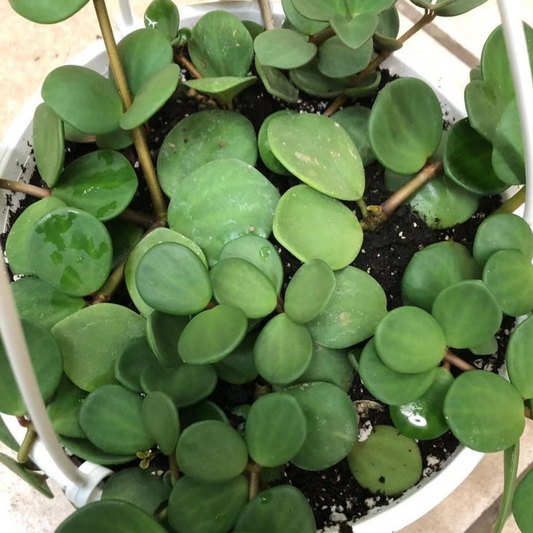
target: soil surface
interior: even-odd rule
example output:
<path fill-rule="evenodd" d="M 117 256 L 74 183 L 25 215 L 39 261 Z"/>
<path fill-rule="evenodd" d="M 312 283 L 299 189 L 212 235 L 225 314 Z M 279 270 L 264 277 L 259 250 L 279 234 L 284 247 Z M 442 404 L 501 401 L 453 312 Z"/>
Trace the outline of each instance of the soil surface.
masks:
<path fill-rule="evenodd" d="M 479 211 L 467 222 L 449 230 L 433 230 L 406 207 L 401 207 L 379 232 L 366 232 L 362 250 L 352 265 L 369 273 L 380 283 L 388 297 L 389 310 L 402 305 L 400 289 L 403 273 L 413 254 L 429 244 L 453 239 L 471 250 L 478 225 L 500 204 L 499 197 L 482 199 Z M 314 511 L 318 528 L 339 527 L 341 533 L 351 532 L 348 523 L 365 515 L 371 509 L 389 504 L 394 498 L 373 495 L 358 485 L 349 470 L 345 460 L 323 472 L 308 472 L 289 465 L 281 471 L 275 483 L 288 483 L 300 488 L 309 500 Z M 259 82 L 239 96 L 236 103 L 236 111 L 247 117 L 253 124 L 257 132 L 265 119 L 271 114 L 282 109 L 294 109 L 301 112 L 322 113 L 330 103 L 302 94 L 303 99 L 295 105 L 286 104 L 272 97 Z M 155 162 L 164 138 L 179 121 L 189 115 L 213 106 L 178 92 L 150 122 L 149 146 Z M 440 469 L 443 463 L 458 447 L 458 441 L 449 432 L 439 439 L 419 442 L 424 462 L 424 478 Z M 241 421 L 230 413 L 234 407 L 253 402 L 256 384 L 233 386 L 221 382 L 211 398 L 223 407 L 236 427 Z M 502 365 L 508 339 L 515 319 L 506 319 L 498 335 L 499 351 L 495 357 L 477 358 L 468 351 L 457 351 L 458 355 L 478 367 L 496 372 Z M 384 187 L 384 169 L 378 162 L 366 168 L 367 186 L 364 199 L 370 206 L 379 204 L 390 195 Z M 360 439 L 364 441 L 376 424 L 392 425 L 387 406 L 379 406 L 361 412 Z M 132 209 L 150 214 L 150 201 L 134 150 L 130 148 L 123 151 L 134 166 L 139 176 L 139 190 L 133 202 Z M 268 170 L 259 159 L 256 166 L 278 189 L 281 194 L 300 182 L 296 179 L 277 175 Z M 272 241 L 280 252 L 285 270 L 285 287 L 301 263 L 278 244 L 272 236 Z M 67 144 L 66 164 L 83 155 L 96 149 L 96 144 Z M 356 376 L 350 394 L 352 401 L 375 400 Z M 113 302 L 134 308 L 124 286 L 114 295 Z M 364 98 L 355 103 L 368 107 L 372 106 L 373 98 Z M 388 71 L 382 71 L 382 86 L 391 81 Z M 36 171 L 31 178 L 32 184 L 43 185 Z M 20 209 L 9 218 L 11 226 L 23 209 Z M 32 198 L 26 197 L 22 203 L 22 208 L 34 202 Z M 346 204 L 357 212 L 356 204 Z M 0 239 L 4 245 L 6 235 L 1 235 Z"/>

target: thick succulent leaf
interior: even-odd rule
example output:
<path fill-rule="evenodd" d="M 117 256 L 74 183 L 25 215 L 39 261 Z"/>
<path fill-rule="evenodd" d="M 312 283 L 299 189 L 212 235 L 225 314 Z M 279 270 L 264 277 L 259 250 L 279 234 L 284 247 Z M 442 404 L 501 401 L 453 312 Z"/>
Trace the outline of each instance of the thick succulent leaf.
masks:
<path fill-rule="evenodd" d="M 397 8 L 393 6 L 379 14 L 378 24 L 374 38 L 374 46 L 379 50 L 390 50 L 394 51 L 400 49 L 403 45 L 403 43 L 397 39 L 400 27 L 400 20 Z"/>
<path fill-rule="evenodd" d="M 141 377 L 145 369 L 153 362 L 154 356 L 150 346 L 145 338 L 138 339 L 129 346 L 126 349 L 117 359 L 115 363 L 115 376 L 119 383 L 126 388 L 134 392 L 142 393 L 143 389 L 141 383 Z"/>
<path fill-rule="evenodd" d="M 188 317 L 170 315 L 156 311 L 147 318 L 147 336 L 148 342 L 158 360 L 163 366 L 174 367 L 178 366 L 183 363 L 177 351 L 177 344 L 183 330 L 189 321 Z"/>
<path fill-rule="evenodd" d="M 353 262 L 361 248 L 363 240 L 363 234 L 360 224 L 353 211 L 340 202 L 305 185 L 300 185 L 292 188 L 283 195 L 276 209 L 273 226 L 274 234 L 278 242 L 304 263 L 314 259 L 321 259 L 333 270 L 338 270 L 344 268 Z"/>
<path fill-rule="evenodd" d="M 192 173 L 181 183 L 179 193 L 173 199 L 169 208 L 169 224 L 172 229 L 181 233 L 195 242 L 204 250 L 211 266 L 217 263 L 222 248 L 232 239 L 251 234 L 266 238 L 270 236 L 276 206 L 279 200 L 279 193 L 267 179 L 250 165 L 238 160 L 218 160 L 207 164 Z"/>
<path fill-rule="evenodd" d="M 63 436 L 61 436 L 60 439 L 65 448 L 76 456 L 88 461 L 104 466 L 110 465 L 113 466 L 129 463 L 136 459 L 136 455 L 116 455 L 107 453 L 99 449 L 87 439 L 75 439 Z"/>
<path fill-rule="evenodd" d="M 51 402 L 48 404 L 47 411 L 55 431 L 59 434 L 69 437 L 76 438 L 84 438 L 85 434 L 82 429 L 79 423 L 79 415 L 81 407 L 88 393 L 80 389 L 75 385 L 64 375 Z"/>
<path fill-rule="evenodd" d="M 299 91 L 282 72 L 275 68 L 263 66 L 256 57 L 255 64 L 257 72 L 268 92 L 275 97 L 283 101 L 290 103 L 296 103 L 299 98 Z"/>
<path fill-rule="evenodd" d="M 522 396 L 527 399 L 533 398 L 533 366 L 531 365 L 530 348 L 533 341 L 533 319 L 528 318 L 517 327 L 511 336 L 506 354 L 506 360 L 507 368 L 511 382 L 517 389 Z"/>
<path fill-rule="evenodd" d="M 211 96 L 224 106 L 233 110 L 233 100 L 243 91 L 254 84 L 258 78 L 254 76 L 247 77 L 228 77 L 208 78 L 186 81 L 185 85 L 199 92 Z"/>
<path fill-rule="evenodd" d="M 300 33 L 289 29 L 275 29 L 263 33 L 256 38 L 254 42 L 254 46 L 256 55 L 261 64 L 265 66 L 288 70 L 298 68 L 310 62 L 315 56 L 317 52 L 317 48 L 315 44 L 308 42 L 308 38 Z"/>
<path fill-rule="evenodd" d="M 128 147 L 133 145 L 133 138 L 131 132 L 119 128 L 110 133 L 96 136 L 96 142 L 98 147 L 103 150 L 122 150 Z"/>
<path fill-rule="evenodd" d="M 109 150 L 100 150 L 88 154 L 77 159 L 62 172 L 53 193 L 55 197 L 65 202 L 68 206 L 80 209 L 92 215 L 102 221 L 106 221 L 115 218 L 127 208 L 137 191 L 138 181 L 135 171 L 127 158 L 118 152 Z"/>
<path fill-rule="evenodd" d="M 89 68 L 69 65 L 57 68 L 50 73 L 45 80 L 42 87 L 42 97 L 46 104 L 55 111 L 60 118 L 85 133 L 94 135 L 110 133 L 119 127 L 119 121 L 122 114 L 122 102 L 116 90 L 109 80 Z"/>
<path fill-rule="evenodd" d="M 195 170 L 212 161 L 222 159 L 237 159 L 254 166 L 257 159 L 257 145 L 255 131 L 250 121 L 238 113 L 221 110 L 209 110 L 196 113 L 182 120 L 172 129 L 163 142 L 158 158 L 157 168 L 160 184 L 167 196 L 172 197 L 177 192 L 182 181 Z"/>
<path fill-rule="evenodd" d="M 298 114 L 289 116 L 281 116 L 272 121 L 268 129 L 268 141 L 275 156 L 291 173 L 318 191 L 341 200 L 359 200 L 364 192 L 364 170 L 360 155 L 348 134 L 342 127 L 325 117 L 312 114 Z"/>
<path fill-rule="evenodd" d="M 267 30 L 265 28 L 264 26 L 253 21 L 247 20 L 243 20 L 242 22 L 244 26 L 245 26 L 254 41 L 256 37 Z"/>
<path fill-rule="evenodd" d="M 260 155 L 263 162 L 269 170 L 278 174 L 286 176 L 291 176 L 291 173 L 283 166 L 272 152 L 268 138 L 268 129 L 272 120 L 278 117 L 293 114 L 295 114 L 295 111 L 286 109 L 273 113 L 266 118 L 261 126 L 258 136 L 258 146 Z M 277 71 L 284 79 L 286 79 L 284 75 Z M 287 83 L 291 84 L 287 79 Z"/>
<path fill-rule="evenodd" d="M 438 11 L 438 16 L 451 17 L 461 15 L 485 3 L 488 0 L 454 0 L 454 1 L 442 7 L 442 9 Z"/>
<path fill-rule="evenodd" d="M 224 11 L 214 10 L 203 16 L 193 29 L 192 38 L 189 44 L 189 52 L 195 66 L 204 77 L 245 77 L 249 71 L 253 54 L 253 43 L 250 33 L 238 18 L 232 14 Z"/>
<path fill-rule="evenodd" d="M 326 347 L 336 349 L 344 349 L 359 343 L 373 336 L 377 326 L 387 312 L 387 301 L 385 293 L 377 281 L 365 272 L 353 267 L 347 267 L 346 269 L 336 272 L 336 286 L 335 291 L 324 311 L 314 320 L 307 325 L 315 342 Z"/>
<path fill-rule="evenodd" d="M 13 451 L 18 452 L 20 446 L 13 436 L 11 432 L 5 423 L 2 417 L 0 415 L 0 442 L 7 446 Z"/>
<path fill-rule="evenodd" d="M 36 4 L 34 0 L 9 0 L 11 7 L 21 16 L 33 22 L 44 24 L 52 24 L 64 21 L 76 13 L 87 4 L 90 0 L 62 0 L 59 2 L 56 0 L 41 0 Z"/>
<path fill-rule="evenodd" d="M 33 145 L 34 155 L 39 173 L 44 181 L 49 187 L 53 187 L 56 183 L 63 168 L 65 156 L 65 139 L 64 124 L 57 114 L 47 104 L 43 103 L 36 108 L 33 120 Z"/>
<path fill-rule="evenodd" d="M 370 116 L 369 129 L 370 140 L 373 151 L 377 158 L 385 167 L 398 173 L 407 174 L 418 172 L 438 148 L 442 135 L 442 113 L 439 101 L 432 89 L 423 81 L 412 78 L 403 78 L 389 83 L 378 95 Z"/>
<path fill-rule="evenodd" d="M 344 0 L 291 0 L 296 10 L 303 16 L 309 19 L 317 21 L 329 21 L 331 17 L 338 13 L 343 15 L 347 15 L 348 11 Z"/>
<path fill-rule="evenodd" d="M 63 362 L 60 348 L 50 332 L 41 326 L 27 319 L 22 319 L 23 332 L 28 346 L 29 353 L 42 397 L 46 401 L 54 394 L 60 382 L 63 371 Z M 4 345 L 0 343 L 0 412 L 21 417 L 26 414 L 26 408 L 10 365 Z"/>
<path fill-rule="evenodd" d="M 470 347 L 470 351 L 475 355 L 485 356 L 488 355 L 493 355 L 497 353 L 499 347 L 497 337 L 491 337 L 490 339 L 483 342 L 473 347 Z"/>
<path fill-rule="evenodd" d="M 373 433 L 365 441 L 356 443 L 348 458 L 348 463 L 353 476 L 360 485 L 374 494 L 384 494 L 388 496 L 398 495 L 415 485 L 419 480 L 422 474 L 422 457 L 416 441 L 402 435 L 394 428 L 390 426 L 376 426 Z"/>
<path fill-rule="evenodd" d="M 208 420 L 193 424 L 184 430 L 179 440 L 176 453 L 180 467 L 184 474 L 198 481 L 213 482 L 227 481 L 240 475 L 245 469 L 248 459 L 248 453 L 244 442 L 236 430 L 224 422 L 213 420 Z"/>
<path fill-rule="evenodd" d="M 152 1 L 147 8 L 144 15 L 144 23 L 146 28 L 154 28 L 162 33 L 171 41 L 176 38 L 178 32 L 180 21 L 180 17 L 178 9 L 175 3 L 171 0 L 152 0 Z"/>
<path fill-rule="evenodd" d="M 347 87 L 344 91 L 345 95 L 355 98 L 361 98 L 373 95 L 378 91 L 381 81 L 382 77 L 381 72 L 377 71 L 371 75 L 366 78 L 355 87 Z"/>
<path fill-rule="evenodd" d="M 370 40 L 376 31 L 378 24 L 378 16 L 373 13 L 364 13 L 350 20 L 340 14 L 334 15 L 331 19 L 331 25 L 337 35 L 345 45 L 353 49 L 357 49 Z"/>
<path fill-rule="evenodd" d="M 321 22 L 310 19 L 302 15 L 294 6 L 293 0 L 282 0 L 283 10 L 288 20 L 295 29 L 306 35 L 315 35 L 326 29 L 330 25 L 326 22 Z"/>
<path fill-rule="evenodd" d="M 55 498 L 47 483 L 47 478 L 45 475 L 39 474 L 30 470 L 7 455 L 0 453 L 0 464 L 6 467 L 36 490 L 47 498 L 51 499 Z"/>
<path fill-rule="evenodd" d="M 150 392 L 144 399 L 141 412 L 143 421 L 149 433 L 164 454 L 168 456 L 175 452 L 178 440 L 181 432 L 179 414 L 176 406 L 171 397 L 160 391 Z"/>
<path fill-rule="evenodd" d="M 145 320 L 131 310 L 115 304 L 100 304 L 79 311 L 59 322 L 53 327 L 52 332 L 58 343 L 64 358 L 65 372 L 72 382 L 80 388 L 89 392 L 105 384 L 116 383 L 114 368 L 116 359 L 136 340 L 145 336 Z"/>
<path fill-rule="evenodd" d="M 144 232 L 143 228 L 133 223 L 120 218 L 117 218 L 107 223 L 106 225 L 112 241 L 113 247 L 113 253 L 112 268 L 113 270 L 121 263 L 129 257 L 129 255 L 133 249 L 141 240 Z"/>
<path fill-rule="evenodd" d="M 491 453 L 507 449 L 518 441 L 524 429 L 525 423 L 523 401 L 518 391 L 510 383 L 500 376 L 486 371 L 473 370 L 460 375 L 451 386 L 447 394 L 444 404 L 444 412 L 445 418 L 453 434 L 464 445 L 474 450 L 485 453 Z"/>
<path fill-rule="evenodd" d="M 31 268 L 43 281 L 72 296 L 86 296 L 98 290 L 104 284 L 110 272 L 113 253 L 111 239 L 105 225 L 90 214 L 75 208 L 59 207 L 40 218 L 33 228 L 28 243 L 28 254 Z"/>
<path fill-rule="evenodd" d="M 395 4 L 396 0 L 346 0 L 347 11 L 350 16 L 354 16 L 367 13 L 378 14 L 385 10 L 389 9 Z"/>
<path fill-rule="evenodd" d="M 343 92 L 345 88 L 350 86 L 349 80 L 343 79 L 335 79 L 329 78 L 321 73 L 318 69 L 318 60 L 313 60 L 308 64 L 301 68 L 290 71 L 290 80 L 297 88 L 312 96 L 323 98 L 334 98 Z"/>
<path fill-rule="evenodd" d="M 513 500 L 513 515 L 520 530 L 524 533 L 529 533 L 533 528 L 533 507 L 530 505 L 533 497 L 533 470 L 529 470 L 516 489 L 516 490 Z"/>
<path fill-rule="evenodd" d="M 214 365 L 219 378 L 231 384 L 240 385 L 254 381 L 258 376 L 258 372 L 253 359 L 253 349 L 256 341 L 259 334 L 259 330 L 255 330 L 250 332 L 236 349 L 222 360 Z"/>
<path fill-rule="evenodd" d="M 319 57 L 318 68 L 321 73 L 326 76 L 335 79 L 348 77 L 358 73 L 366 68 L 370 62 L 373 50 L 372 40 L 368 40 L 358 48 L 354 49 L 348 46 L 338 37 L 333 37 L 321 45 L 319 49 Z"/>
<path fill-rule="evenodd" d="M 183 429 L 184 429 L 197 422 L 208 420 L 217 420 L 225 423 L 230 424 L 228 418 L 223 410 L 216 404 L 208 400 L 204 400 L 196 405 L 180 410 L 180 421 Z"/>

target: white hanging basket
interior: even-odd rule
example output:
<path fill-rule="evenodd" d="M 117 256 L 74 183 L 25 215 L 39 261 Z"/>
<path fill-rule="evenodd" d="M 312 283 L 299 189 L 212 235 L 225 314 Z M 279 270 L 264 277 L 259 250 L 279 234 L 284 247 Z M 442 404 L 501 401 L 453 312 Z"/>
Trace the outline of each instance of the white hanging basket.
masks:
<path fill-rule="evenodd" d="M 414 522 L 439 504 L 461 484 L 481 461 L 483 454 L 459 446 L 455 452 L 442 466 L 441 470 L 430 475 L 396 501 L 387 506 L 372 510 L 353 526 L 354 533 L 393 533 Z M 32 174 L 35 166 L 31 154 L 33 112 L 42 99 L 37 94 L 18 116 L 9 130 L 2 145 L 3 152 L 0 156 L 0 176 L 7 179 L 27 181 Z M 77 508 L 101 497 L 101 482 L 112 472 L 106 468 L 85 462 L 79 470 L 86 475 L 87 482 L 83 487 L 71 482 L 58 467 L 41 441 L 37 441 L 32 453 L 32 459 L 46 474 L 64 490 L 67 497 Z M 457 96 L 447 94 L 445 80 L 428 79 L 421 71 L 393 56 L 383 66 L 399 76 L 409 76 L 423 79 L 435 89 L 449 120 L 458 119 L 464 117 L 464 106 Z M 221 2 L 214 4 L 204 4 L 194 7 L 180 7 L 182 27 L 191 27 L 207 12 L 214 9 L 223 9 L 231 12 L 241 19 L 262 22 L 260 10 L 255 2 Z M 103 41 L 98 41 L 71 60 L 70 64 L 86 66 L 102 74 L 107 74 L 108 64 Z M 117 39 L 140 26 L 131 13 L 128 0 L 120 0 L 123 17 L 117 23 Z M 17 441 L 22 442 L 25 432 L 15 417 L 1 415 Z M 9 212 L 17 208 L 17 204 L 7 207 L 5 192 L 0 192 L 2 211 L 0 215 L 0 226 L 5 230 Z M 280 4 L 276 2 L 273 6 L 276 22 L 280 25 L 284 16 Z"/>

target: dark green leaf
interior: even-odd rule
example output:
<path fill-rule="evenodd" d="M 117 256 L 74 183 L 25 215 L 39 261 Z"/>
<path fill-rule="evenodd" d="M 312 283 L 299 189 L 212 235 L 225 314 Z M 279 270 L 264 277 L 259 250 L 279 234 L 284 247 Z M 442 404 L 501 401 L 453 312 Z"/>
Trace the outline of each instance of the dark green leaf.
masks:
<path fill-rule="evenodd" d="M 357 49 L 352 48 L 343 43 L 339 37 L 333 37 L 320 46 L 318 68 L 323 75 L 332 78 L 343 78 L 354 75 L 366 68 L 370 62 L 373 50 L 372 40 L 368 40 Z"/>
<path fill-rule="evenodd" d="M 268 92 L 275 97 L 289 103 L 296 103 L 299 98 L 299 93 L 297 89 L 287 78 L 282 72 L 275 68 L 263 66 L 256 57 L 255 62 L 256 70 L 264 85 Z"/>
<path fill-rule="evenodd" d="M 61 436 L 60 440 L 67 450 L 68 450 L 75 455 L 85 460 L 104 466 L 110 465 L 113 466 L 129 463 L 137 458 L 135 454 L 127 455 L 117 455 L 106 453 L 98 448 L 87 439 L 73 439 L 65 436 Z M 87 533 L 91 533 L 89 530 Z"/>
<path fill-rule="evenodd" d="M 528 318 L 518 326 L 512 334 L 507 348 L 506 357 L 507 370 L 512 384 L 516 387 L 521 395 L 527 399 L 533 398 L 533 367 L 531 364 L 531 347 L 533 340 L 533 318 Z"/>
<path fill-rule="evenodd" d="M 47 476 L 33 472 L 10 457 L 0 453 L 0 464 L 6 467 L 40 493 L 49 499 L 53 499 L 54 497 L 47 483 Z"/>
<path fill-rule="evenodd" d="M 274 155 L 270 147 L 270 144 L 268 138 L 268 129 L 272 121 L 278 117 L 296 113 L 292 110 L 280 110 L 268 116 L 264 121 L 259 132 L 258 141 L 259 152 L 262 160 L 269 170 L 278 174 L 286 176 L 290 176 L 291 174 L 278 160 Z"/>
<path fill-rule="evenodd" d="M 178 411 L 171 397 L 162 392 L 156 391 L 147 394 L 143 401 L 142 408 L 142 419 L 149 433 L 164 454 L 168 456 L 175 452 L 178 441 L 181 431 Z"/>
<path fill-rule="evenodd" d="M 319 22 L 308 18 L 302 15 L 294 6 L 293 0 L 282 0 L 283 10 L 288 20 L 295 28 L 297 30 L 306 35 L 315 35 L 324 30 L 330 25 L 326 22 Z"/>
<path fill-rule="evenodd" d="M 178 9 L 172 0 L 152 0 L 145 12 L 144 17 L 144 23 L 146 28 L 154 28 L 161 32 L 171 41 L 177 36 L 180 21 L 180 17 Z"/>
<path fill-rule="evenodd" d="M 20 446 L 13 436 L 11 432 L 0 415 L 0 442 L 4 444 L 12 450 L 18 452 Z"/>
<path fill-rule="evenodd" d="M 128 257 L 133 249 L 140 241 L 144 232 L 143 228 L 123 219 L 118 218 L 107 223 L 106 225 L 112 241 L 113 247 L 113 255 L 112 268 L 113 270 Z"/>
<path fill-rule="evenodd" d="M 56 183 L 63 168 L 65 157 L 65 135 L 63 122 L 55 112 L 46 104 L 42 103 L 36 108 L 33 120 L 33 145 L 34 155 L 39 172 L 43 180 L 49 187 L 53 187 Z"/>
<path fill-rule="evenodd" d="M 329 21 L 331 17 L 338 13 L 345 15 L 348 13 L 345 3 L 345 0 L 292 0 L 294 6 L 299 13 L 305 17 L 318 21 Z"/>
<path fill-rule="evenodd" d="M 156 311 L 148 317 L 147 324 L 147 336 L 149 344 L 160 363 L 165 366 L 172 367 L 179 366 L 182 362 L 177 350 L 178 341 L 185 327 L 189 321 L 189 317 L 169 315 Z"/>
<path fill-rule="evenodd" d="M 76 438 L 84 438 L 85 434 L 82 429 L 79 423 L 79 414 L 83 403 L 88 394 L 87 392 L 80 389 L 75 385 L 64 375 L 51 402 L 48 404 L 47 411 L 55 431 L 59 434 L 69 437 Z"/>
<path fill-rule="evenodd" d="M 515 445 L 509 448 L 504 451 L 504 489 L 502 501 L 498 517 L 492 533 L 501 533 L 511 512 L 517 479 L 520 451 L 520 442 L 517 442 Z"/>
<path fill-rule="evenodd" d="M 350 20 L 341 14 L 334 15 L 331 19 L 331 25 L 337 35 L 345 45 L 353 49 L 357 49 L 370 40 L 377 29 L 379 17 L 373 13 L 363 13 Z"/>
<path fill-rule="evenodd" d="M 323 98 L 333 98 L 341 94 L 345 88 L 350 86 L 349 80 L 345 79 L 335 79 L 329 78 L 321 73 L 318 69 L 318 60 L 313 60 L 308 64 L 298 69 L 290 70 L 290 81 L 299 89 L 312 96 Z"/>
<path fill-rule="evenodd" d="M 186 81 L 185 85 L 199 92 L 214 97 L 221 105 L 231 109 L 234 107 L 233 100 L 244 90 L 253 85 L 257 81 L 257 77 L 253 76 L 245 77 L 229 77 L 207 78 Z"/>
<path fill-rule="evenodd" d="M 533 497 L 533 470 L 529 470 L 518 486 L 513 499 L 513 514 L 517 524 L 522 532 L 523 533 L 530 533 L 533 527 L 533 507 L 530 505 Z"/>
<path fill-rule="evenodd" d="M 275 29 L 263 33 L 256 38 L 254 42 L 254 46 L 256 55 L 261 64 L 267 67 L 271 67 L 288 70 L 298 68 L 310 62 L 315 56 L 317 52 L 317 48 L 315 44 L 308 42 L 308 38 L 300 33 L 287 29 Z"/>
<path fill-rule="evenodd" d="M 229 424 L 228 418 L 222 409 L 216 404 L 208 400 L 205 400 L 193 406 L 180 410 L 180 420 L 182 428 L 184 429 L 197 422 L 208 420 L 217 420 Z"/>
<path fill-rule="evenodd" d="M 11 7 L 21 16 L 33 22 L 44 24 L 52 24 L 60 22 L 69 18 L 85 6 L 90 0 L 62 0 L 60 3 L 55 0 L 42 0 L 37 4 L 32 0 L 9 0 Z"/>
<path fill-rule="evenodd" d="M 146 339 L 142 338 L 135 341 L 129 346 L 125 350 L 117 359 L 115 363 L 115 376 L 119 383 L 126 388 L 134 392 L 143 392 L 141 384 L 141 377 L 144 371 L 154 359 L 154 355 Z"/>

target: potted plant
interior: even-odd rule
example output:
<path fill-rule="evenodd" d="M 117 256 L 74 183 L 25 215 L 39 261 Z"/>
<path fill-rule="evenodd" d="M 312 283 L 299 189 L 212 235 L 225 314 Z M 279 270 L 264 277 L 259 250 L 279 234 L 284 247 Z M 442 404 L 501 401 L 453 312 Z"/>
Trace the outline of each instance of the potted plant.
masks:
<path fill-rule="evenodd" d="M 533 236 L 527 223 L 513 213 L 523 200 L 523 189 L 501 205 L 499 194 L 525 181 L 524 156 L 513 87 L 501 27 L 493 31 L 465 93 L 469 118 L 445 125 L 438 97 L 429 85 L 415 78 L 396 78 L 378 66 L 435 16 L 456 16 L 484 1 L 414 2 L 426 10 L 420 22 L 399 39 L 395 1 L 284 0 L 285 26 L 276 30 L 268 2 L 260 1 L 266 28 L 222 10 L 211 10 L 191 28 L 181 27 L 179 12 L 171 0 L 156 0 L 147 7 L 144 27 L 115 44 L 104 1 L 93 0 L 112 67 L 109 79 L 81 66 L 60 67 L 47 76 L 33 122 L 33 147 L 37 170 L 30 184 L 1 179 L 0 187 L 27 195 L 6 236 L 6 259 L 15 278 L 12 285 L 35 370 L 52 422 L 66 449 L 79 459 L 113 467 L 100 501 L 81 508 L 59 527 L 57 533 L 102 531 L 205 533 L 226 532 L 310 533 L 333 524 L 343 531 L 373 508 L 388 505 L 445 460 L 460 443 L 482 453 L 506 450 L 506 493 L 496 531 L 500 531 L 511 509 L 521 435 L 532 392 L 527 348 L 533 334 L 530 318 L 514 329 L 515 320 L 533 309 Z M 50 490 L 29 459 L 36 435 L 3 351 L 0 355 L 0 412 L 17 417 L 28 429 L 16 462 L 2 455 L 0 459 L 48 496 Z M 16 12 L 38 23 L 57 23 L 81 9 L 88 0 L 51 1 L 37 7 L 27 0 L 9 0 Z M 530 476 L 525 477 L 514 498 L 515 516 L 523 532 L 531 531 Z M 497 374 L 506 359 L 510 382 Z M 5 429 L 0 438 L 17 448 Z"/>

